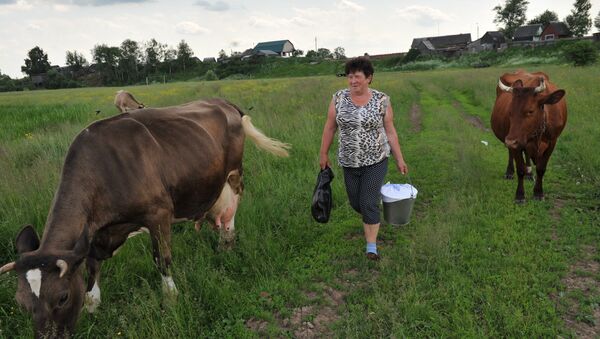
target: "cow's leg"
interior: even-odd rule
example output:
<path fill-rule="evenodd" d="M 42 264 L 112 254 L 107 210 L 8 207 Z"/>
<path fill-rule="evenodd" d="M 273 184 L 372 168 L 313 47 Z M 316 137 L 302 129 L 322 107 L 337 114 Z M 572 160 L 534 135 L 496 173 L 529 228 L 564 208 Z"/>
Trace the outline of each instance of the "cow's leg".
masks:
<path fill-rule="evenodd" d="M 506 170 L 504 177 L 506 179 L 513 179 L 514 175 L 514 164 L 513 166 L 514 160 L 513 155 L 510 149 L 508 149 L 508 162 Z"/>
<path fill-rule="evenodd" d="M 525 178 L 526 179 L 530 181 L 533 181 L 533 173 L 531 161 L 531 157 L 529 156 L 527 152 L 525 152 L 525 161 L 526 165 Z"/>
<path fill-rule="evenodd" d="M 147 223 L 152 241 L 153 249 L 153 258 L 162 276 L 162 282 L 163 292 L 174 297 L 178 292 L 176 286 L 172 278 L 170 270 L 171 260 L 172 261 L 170 243 L 171 245 L 171 232 L 172 212 L 165 210 L 161 210 L 156 212 L 153 216 L 147 218 Z"/>
<path fill-rule="evenodd" d="M 534 199 L 539 200 L 544 200 L 543 185 L 543 179 L 550 156 L 554 148 L 555 144 L 550 144 L 543 154 L 537 157 L 536 164 L 536 178 L 534 188 Z"/>
<path fill-rule="evenodd" d="M 525 203 L 524 189 L 524 185 L 523 181 L 525 172 L 525 164 L 523 156 L 523 150 L 511 150 L 512 155 L 515 160 L 516 169 L 518 178 L 518 183 L 516 192 L 515 197 L 515 203 Z"/>
<path fill-rule="evenodd" d="M 88 313 L 93 313 L 99 305 L 101 301 L 101 294 L 99 286 L 99 277 L 101 262 L 95 258 L 88 256 L 86 263 L 88 275 L 88 279 L 85 297 L 84 300 L 84 305 Z"/>

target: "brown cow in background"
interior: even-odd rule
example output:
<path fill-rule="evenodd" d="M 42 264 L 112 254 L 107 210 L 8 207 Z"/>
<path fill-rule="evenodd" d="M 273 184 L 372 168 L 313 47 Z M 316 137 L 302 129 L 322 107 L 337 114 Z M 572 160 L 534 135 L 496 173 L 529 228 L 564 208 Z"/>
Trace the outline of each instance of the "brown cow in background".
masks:
<path fill-rule="evenodd" d="M 132 94 L 128 92 L 123 90 L 119 90 L 115 96 L 114 103 L 118 110 L 122 113 L 138 109 L 145 108 L 144 104 L 139 102 L 134 98 Z"/>
<path fill-rule="evenodd" d="M 491 126 L 497 138 L 506 145 L 509 151 L 509 160 L 505 177 L 512 177 L 513 169 L 512 158 L 515 162 L 518 178 L 518 184 L 515 197 L 516 202 L 521 203 L 525 201 L 523 181 L 526 170 L 523 156 L 530 157 L 536 167 L 536 175 L 534 189 L 534 199 L 540 200 L 544 198 L 542 183 L 549 159 L 556 145 L 557 139 L 566 125 L 567 117 L 567 106 L 564 98 L 565 92 L 550 82 L 548 77 L 544 72 L 528 73 L 521 71 L 506 73 L 500 78 L 496 89 L 497 95 L 491 118 Z"/>

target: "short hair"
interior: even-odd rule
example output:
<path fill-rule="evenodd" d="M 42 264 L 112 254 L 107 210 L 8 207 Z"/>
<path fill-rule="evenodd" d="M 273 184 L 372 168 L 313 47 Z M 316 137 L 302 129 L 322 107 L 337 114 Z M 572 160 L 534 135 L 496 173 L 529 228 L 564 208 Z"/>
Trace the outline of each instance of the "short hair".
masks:
<path fill-rule="evenodd" d="M 373 66 L 371 62 L 367 57 L 362 56 L 360 57 L 353 58 L 347 61 L 345 65 L 345 74 L 346 76 L 353 72 L 362 71 L 366 78 L 374 74 L 374 70 Z"/>

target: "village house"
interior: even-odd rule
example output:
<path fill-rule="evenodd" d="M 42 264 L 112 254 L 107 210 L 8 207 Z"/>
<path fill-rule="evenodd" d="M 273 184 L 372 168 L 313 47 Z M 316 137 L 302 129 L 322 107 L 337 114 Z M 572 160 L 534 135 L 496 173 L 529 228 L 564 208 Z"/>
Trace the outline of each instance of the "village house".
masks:
<path fill-rule="evenodd" d="M 542 41 L 556 40 L 559 39 L 568 38 L 572 37 L 572 34 L 567 26 L 564 22 L 552 22 L 544 28 L 540 36 Z"/>
<path fill-rule="evenodd" d="M 253 55 L 268 56 L 276 56 L 287 57 L 292 56 L 292 54 L 295 50 L 294 45 L 288 40 L 280 40 L 276 41 L 261 42 L 259 43 L 253 48 Z"/>
<path fill-rule="evenodd" d="M 544 29 L 543 24 L 533 24 L 531 25 L 527 25 L 519 27 L 515 30 L 513 37 L 513 41 L 540 41 L 540 38 Z"/>
<path fill-rule="evenodd" d="M 421 55 L 428 55 L 453 56 L 467 50 L 468 43 L 471 43 L 471 36 L 469 32 L 468 34 L 461 34 L 442 36 L 418 38 L 413 39 L 411 46 L 411 49 L 416 49 L 420 51 Z"/>
<path fill-rule="evenodd" d="M 492 50 L 496 50 L 496 51 L 505 49 L 507 46 L 507 42 L 505 37 L 502 32 L 496 31 L 488 31 L 480 38 L 474 41 L 468 45 L 468 50 L 472 53 L 476 53 L 482 51 Z"/>

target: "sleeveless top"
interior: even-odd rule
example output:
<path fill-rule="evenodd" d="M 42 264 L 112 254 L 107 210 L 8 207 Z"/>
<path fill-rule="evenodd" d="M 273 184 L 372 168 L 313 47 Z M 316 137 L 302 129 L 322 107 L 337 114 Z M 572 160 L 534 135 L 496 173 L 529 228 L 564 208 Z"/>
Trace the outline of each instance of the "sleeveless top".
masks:
<path fill-rule="evenodd" d="M 336 120 L 339 130 L 339 138 L 338 161 L 341 167 L 359 167 L 368 166 L 379 162 L 390 156 L 390 148 L 384 127 L 384 118 L 389 102 L 389 98 L 385 93 L 370 89 L 372 95 L 369 101 L 363 106 L 357 106 L 352 102 L 349 89 L 341 89 L 333 95 L 336 112 Z"/>

